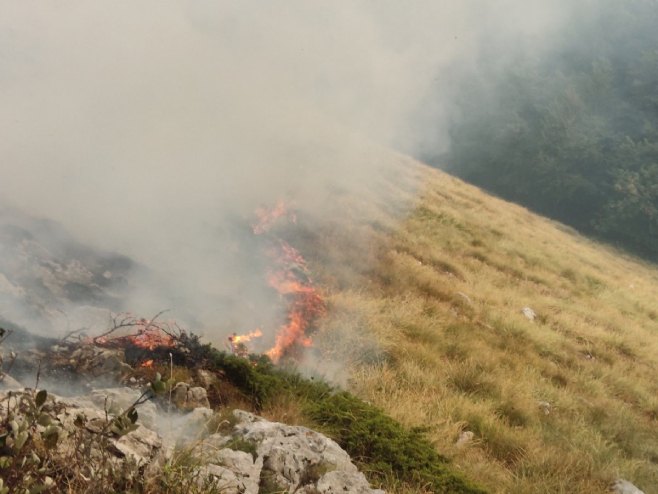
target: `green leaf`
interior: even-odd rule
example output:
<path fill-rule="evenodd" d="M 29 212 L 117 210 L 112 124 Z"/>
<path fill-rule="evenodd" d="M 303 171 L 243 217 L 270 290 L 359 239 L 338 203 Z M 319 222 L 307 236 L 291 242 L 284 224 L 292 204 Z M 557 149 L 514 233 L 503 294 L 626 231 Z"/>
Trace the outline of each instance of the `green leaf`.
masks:
<path fill-rule="evenodd" d="M 42 435 L 45 445 L 48 449 L 52 449 L 56 447 L 59 439 L 59 431 L 55 426 L 50 426 Z"/>
<path fill-rule="evenodd" d="M 48 395 L 46 390 L 41 390 L 36 394 L 35 401 L 36 406 L 40 408 L 41 407 L 45 404 Z"/>
<path fill-rule="evenodd" d="M 28 433 L 27 431 L 23 431 L 18 434 L 15 441 L 14 448 L 15 452 L 19 452 L 23 447 L 27 441 L 29 437 Z"/>
<path fill-rule="evenodd" d="M 45 427 L 45 426 L 49 426 L 52 422 L 52 418 L 46 413 L 41 413 L 38 418 L 37 421 L 38 424 Z"/>
<path fill-rule="evenodd" d="M 159 380 L 157 380 L 152 383 L 152 388 L 155 393 L 158 394 L 164 393 L 166 390 L 166 385 L 163 381 Z"/>

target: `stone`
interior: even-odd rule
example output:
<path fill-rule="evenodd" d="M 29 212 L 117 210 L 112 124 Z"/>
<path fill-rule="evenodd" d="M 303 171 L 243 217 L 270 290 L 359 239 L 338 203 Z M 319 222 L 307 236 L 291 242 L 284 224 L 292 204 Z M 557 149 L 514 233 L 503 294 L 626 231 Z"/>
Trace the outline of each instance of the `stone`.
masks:
<path fill-rule="evenodd" d="M 165 464 L 174 457 L 175 445 L 182 439 L 186 440 L 192 454 L 200 466 L 191 474 L 202 491 L 212 486 L 225 494 L 257 494 L 264 489 L 275 488 L 279 491 L 303 494 L 383 494 L 380 490 L 371 489 L 365 477 L 352 462 L 348 454 L 329 438 L 308 428 L 268 421 L 251 413 L 238 410 L 234 411 L 235 424 L 229 433 L 216 433 L 203 438 L 206 433 L 204 425 L 214 414 L 209 408 L 198 408 L 187 414 L 170 414 L 153 418 L 169 438 L 165 439 L 152 427 L 146 426 L 139 417 L 136 429 L 118 437 L 107 435 L 101 440 L 99 434 L 105 434 L 109 427 L 108 420 L 132 405 L 140 395 L 139 391 L 129 388 L 108 388 L 94 391 L 87 397 L 62 398 L 49 393 L 43 408 L 51 413 L 62 432 L 55 454 L 61 459 L 66 459 L 77 446 L 75 431 L 89 431 L 85 436 L 91 440 L 86 451 L 91 463 L 109 462 L 118 467 L 130 466 L 126 474 L 157 476 Z M 186 397 L 199 398 L 189 386 L 178 386 L 178 392 Z M 191 431 L 201 423 L 198 436 L 192 436 Z M 0 392 L 1 401 L 7 394 Z"/>
<path fill-rule="evenodd" d="M 118 388 L 110 388 L 96 389 L 92 390 L 89 399 L 96 406 L 104 410 L 107 408 L 108 412 L 115 413 L 120 413 L 125 411 L 137 401 L 143 393 L 140 390 L 127 387 L 122 387 Z M 136 407 L 140 422 L 149 427 L 155 427 L 157 416 L 157 408 L 154 402 L 148 401 Z"/>
<path fill-rule="evenodd" d="M 153 458 L 162 445 L 162 442 L 157 433 L 141 425 L 140 424 L 136 430 L 122 436 L 114 442 L 113 446 L 123 457 L 131 457 L 138 465 L 145 465 Z"/>
<path fill-rule="evenodd" d="M 219 383 L 219 379 L 217 377 L 214 373 L 204 369 L 199 369 L 196 373 L 197 379 L 203 388 L 208 389 L 215 385 Z"/>
<path fill-rule="evenodd" d="M 384 494 L 384 491 L 377 489 L 371 489 L 368 482 L 365 477 L 361 472 L 354 473 L 350 473 L 343 471 L 333 471 L 327 473 L 320 478 L 317 484 L 316 490 L 318 494 L 337 494 L 341 493 L 362 494 Z"/>
<path fill-rule="evenodd" d="M 544 414 L 544 415 L 548 415 L 552 412 L 552 407 L 550 403 L 546 401 L 540 401 L 539 400 L 538 405 L 540 409 Z"/>
<path fill-rule="evenodd" d="M 172 395 L 172 402 L 179 408 L 185 410 L 189 410 L 200 407 L 206 408 L 210 408 L 206 389 L 201 387 L 192 387 L 186 383 L 180 382 L 173 388 Z"/>
<path fill-rule="evenodd" d="M 635 486 L 635 485 L 628 481 L 623 479 L 616 480 L 611 489 L 615 494 L 644 494 L 644 492 Z"/>
<path fill-rule="evenodd" d="M 253 492 L 257 493 L 259 488 L 260 474 L 262 467 L 262 459 L 254 459 L 252 455 L 246 452 L 225 448 L 217 452 L 215 459 L 217 463 L 229 469 L 234 473 L 243 492 Z"/>
<path fill-rule="evenodd" d="M 533 309 L 529 307 L 525 307 L 521 309 L 522 314 L 530 321 L 534 321 L 537 316 L 537 315 Z"/>
<path fill-rule="evenodd" d="M 234 472 L 227 468 L 219 465 L 212 464 L 208 464 L 199 469 L 197 482 L 201 488 L 208 486 L 205 483 L 209 478 L 215 488 L 219 490 L 223 494 L 244 494 L 246 492 Z M 256 494 L 259 492 L 257 491 L 249 491 L 249 494 Z"/>
<path fill-rule="evenodd" d="M 456 446 L 461 447 L 465 446 L 467 444 L 472 441 L 475 435 L 472 431 L 461 431 L 458 439 L 456 443 Z"/>
<path fill-rule="evenodd" d="M 248 479 L 254 479 L 258 472 L 258 477 L 288 492 L 296 492 L 309 494 L 349 492 L 369 494 L 382 492 L 370 488 L 367 481 L 352 462 L 348 454 L 329 438 L 308 428 L 267 421 L 248 412 L 234 410 L 234 417 L 239 421 L 234 427 L 230 439 L 217 434 L 210 436 L 205 442 L 207 447 L 217 448 L 219 455 L 227 455 L 231 459 L 242 461 L 241 472 L 248 470 Z M 251 468 L 245 451 L 238 451 L 230 455 L 226 451 L 231 445 L 255 450 L 256 458 Z M 241 479 L 245 488 L 249 485 L 244 475 Z"/>
<path fill-rule="evenodd" d="M 21 383 L 9 375 L 7 374 L 1 374 L 0 381 L 0 391 L 7 391 L 23 389 L 25 387 Z"/>

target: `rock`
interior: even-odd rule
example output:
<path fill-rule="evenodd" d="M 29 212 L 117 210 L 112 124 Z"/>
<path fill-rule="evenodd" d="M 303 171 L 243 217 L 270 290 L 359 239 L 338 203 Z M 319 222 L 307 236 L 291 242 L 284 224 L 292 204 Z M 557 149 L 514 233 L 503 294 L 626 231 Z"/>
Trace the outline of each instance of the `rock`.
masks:
<path fill-rule="evenodd" d="M 136 430 L 122 436 L 114 442 L 113 446 L 123 457 L 130 457 L 139 465 L 144 465 L 150 462 L 162 445 L 162 442 L 157 433 L 145 427 L 140 425 Z"/>
<path fill-rule="evenodd" d="M 89 398 L 93 404 L 103 410 L 107 409 L 110 413 L 120 413 L 126 410 L 138 400 L 143 393 L 139 390 L 127 387 L 115 388 L 93 389 Z M 154 427 L 156 423 L 157 411 L 156 405 L 152 401 L 148 401 L 138 406 L 137 410 L 140 422 L 149 427 Z"/>
<path fill-rule="evenodd" d="M 458 439 L 456 443 L 456 446 L 461 447 L 465 446 L 467 443 L 471 442 L 475 435 L 472 431 L 461 431 Z"/>
<path fill-rule="evenodd" d="M 125 363 L 125 355 L 122 349 L 107 349 L 101 348 L 91 345 L 85 345 L 75 350 L 69 357 L 69 364 L 74 368 L 77 373 L 97 377 L 104 376 L 118 378 L 132 371 L 131 367 Z"/>
<path fill-rule="evenodd" d="M 256 459 L 249 453 L 226 448 L 217 452 L 216 459 L 217 463 L 227 468 L 235 474 L 241 492 L 252 492 L 257 493 L 259 489 L 260 475 L 262 467 L 262 459 Z"/>
<path fill-rule="evenodd" d="M 644 494 L 644 492 L 628 481 L 623 479 L 616 480 L 611 489 L 615 494 Z"/>
<path fill-rule="evenodd" d="M 203 407 L 198 407 L 193 410 L 185 415 L 185 427 L 189 428 L 198 429 L 204 427 L 212 417 L 214 413 L 211 409 Z"/>
<path fill-rule="evenodd" d="M 200 440 L 208 435 L 208 431 L 206 427 L 209 421 L 214 415 L 213 411 L 207 408 L 199 407 L 192 411 L 181 415 L 176 412 L 167 414 L 159 419 L 161 433 L 167 446 L 174 446 L 178 443 L 183 444 L 190 444 Z"/>
<path fill-rule="evenodd" d="M 308 494 L 349 492 L 368 494 L 381 492 L 370 488 L 365 478 L 351 461 L 349 455 L 332 440 L 321 434 L 301 426 L 293 426 L 267 421 L 248 412 L 237 410 L 233 414 L 238 421 L 230 437 L 214 434 L 205 440 L 205 455 L 215 450 L 212 460 L 239 468 L 237 478 L 242 481 L 245 488 L 256 485 L 250 482 L 259 477 L 259 485 L 266 483 L 272 488 L 283 489 L 287 492 L 299 492 Z M 229 454 L 226 450 L 229 448 L 237 451 Z"/>
<path fill-rule="evenodd" d="M 261 492 L 294 492 L 302 494 L 383 494 L 380 490 L 371 489 L 366 479 L 351 461 L 349 455 L 332 440 L 321 434 L 304 427 L 287 425 L 269 421 L 247 412 L 236 410 L 234 414 L 236 422 L 230 434 L 215 433 L 203 439 L 189 432 L 196 427 L 205 434 L 204 424 L 214 415 L 211 409 L 198 408 L 186 415 L 173 415 L 153 418 L 165 431 L 171 431 L 171 438 L 165 440 L 139 418 L 135 429 L 120 436 L 121 428 L 132 425 L 112 421 L 119 414 L 134 403 L 141 393 L 131 388 L 112 388 L 94 391 L 88 397 L 62 398 L 49 393 L 42 410 L 51 416 L 51 425 L 58 428 L 59 439 L 53 454 L 63 465 L 74 451 L 79 451 L 80 440 L 85 441 L 85 458 L 89 458 L 90 468 L 108 464 L 117 468 L 125 468 L 125 474 L 157 476 L 165 464 L 174 457 L 174 444 L 182 438 L 192 446 L 190 451 L 200 466 L 190 473 L 203 491 L 213 486 L 225 494 L 257 494 Z M 179 393 L 189 401 L 203 397 L 187 385 L 177 387 Z M 143 405 L 136 410 L 144 417 Z M 0 392 L 0 400 L 5 399 L 6 393 Z M 0 421 L 4 418 L 0 407 Z"/>
<path fill-rule="evenodd" d="M 377 489 L 371 489 L 365 477 L 362 473 L 352 474 L 342 471 L 333 471 L 327 473 L 320 478 L 315 489 L 318 494 L 337 494 L 341 493 L 362 494 L 383 494 L 384 491 Z"/>
<path fill-rule="evenodd" d="M 549 415 L 552 411 L 552 407 L 550 403 L 546 401 L 539 401 L 538 404 L 539 407 L 545 415 Z"/>
<path fill-rule="evenodd" d="M 178 382 L 172 392 L 172 402 L 179 408 L 185 410 L 189 410 L 200 407 L 206 408 L 210 408 L 210 406 L 205 388 L 199 387 L 191 387 L 188 383 Z"/>
<path fill-rule="evenodd" d="M 530 321 L 534 321 L 537 316 L 537 315 L 533 309 L 529 307 L 525 307 L 521 309 L 522 314 Z"/>
<path fill-rule="evenodd" d="M 199 369 L 196 373 L 197 380 L 203 388 L 208 389 L 215 385 L 219 383 L 219 380 L 215 374 L 207 370 Z"/>
<path fill-rule="evenodd" d="M 246 491 L 238 479 L 234 472 L 227 468 L 219 465 L 209 464 L 199 469 L 199 475 L 197 482 L 201 488 L 211 487 L 206 484 L 209 479 L 215 489 L 217 489 L 223 494 L 257 494 L 259 490 L 253 491 Z"/>
<path fill-rule="evenodd" d="M 21 383 L 7 374 L 1 374 L 0 385 L 0 391 L 6 391 L 23 389 L 25 387 Z"/>

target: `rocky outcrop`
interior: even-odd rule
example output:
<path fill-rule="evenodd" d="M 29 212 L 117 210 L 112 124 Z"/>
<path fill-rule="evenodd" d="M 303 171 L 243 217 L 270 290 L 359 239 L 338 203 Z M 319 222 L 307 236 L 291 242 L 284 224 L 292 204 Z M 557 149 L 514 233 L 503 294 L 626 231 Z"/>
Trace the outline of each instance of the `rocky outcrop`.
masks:
<path fill-rule="evenodd" d="M 364 476 L 352 462 L 348 454 L 331 439 L 317 432 L 304 427 L 272 422 L 245 411 L 235 410 L 233 416 L 236 423 L 229 432 L 211 434 L 197 444 L 194 449 L 194 454 L 204 465 L 202 474 L 213 478 L 214 483 L 228 494 L 257 494 L 262 491 L 307 494 L 332 494 L 337 493 L 372 494 L 383 494 L 381 490 L 372 489 Z M 188 415 L 199 417 L 201 408 Z"/>
<path fill-rule="evenodd" d="M 363 474 L 359 472 L 347 453 L 332 440 L 317 432 L 303 427 L 271 422 L 247 412 L 237 410 L 232 413 L 238 421 L 229 434 L 213 434 L 199 444 L 196 454 L 210 465 L 220 466 L 209 470 L 228 491 L 238 494 L 258 494 L 260 485 L 263 490 L 301 493 L 306 494 L 353 493 L 357 494 L 382 493 L 383 491 L 371 489 Z M 225 470 L 229 470 L 235 477 L 230 476 Z"/>
<path fill-rule="evenodd" d="M 188 383 L 180 382 L 174 386 L 172 393 L 172 401 L 177 407 L 183 410 L 192 410 L 199 407 L 210 408 L 206 389 L 202 387 L 191 387 Z"/>
<path fill-rule="evenodd" d="M 127 387 L 96 390 L 83 397 L 60 397 L 50 394 L 42 409 L 53 419 L 49 424 L 58 428 L 60 439 L 53 454 L 65 457 L 75 446 L 72 442 L 82 427 L 92 439 L 87 441 L 89 458 L 116 465 L 126 460 L 140 469 L 145 468 L 152 472 L 172 459 L 174 450 L 181 447 L 189 451 L 197 466 L 197 479 L 205 485 L 209 482 L 226 494 L 257 494 L 261 492 L 284 492 L 304 494 L 383 494 L 382 490 L 371 489 L 365 477 L 352 462 L 348 454 L 333 440 L 308 428 L 269 421 L 248 412 L 234 410 L 230 421 L 223 423 L 225 432 L 208 434 L 206 425 L 214 417 L 211 409 L 199 407 L 184 415 L 159 413 L 152 402 L 140 404 L 138 422 L 133 424 L 126 413 L 142 394 L 137 390 Z M 12 391 L 17 396 L 35 397 L 33 390 Z M 187 396 L 196 388 L 180 386 Z M 7 392 L 0 391 L 0 402 L 7 398 Z M 194 399 L 203 402 L 201 395 Z"/>

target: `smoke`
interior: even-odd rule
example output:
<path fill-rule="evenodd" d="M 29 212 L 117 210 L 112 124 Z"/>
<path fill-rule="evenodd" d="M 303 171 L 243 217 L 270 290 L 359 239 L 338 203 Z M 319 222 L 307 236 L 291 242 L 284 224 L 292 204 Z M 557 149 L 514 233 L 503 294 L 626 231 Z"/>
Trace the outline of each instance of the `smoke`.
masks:
<path fill-rule="evenodd" d="M 0 200 L 31 215 L 55 220 L 86 245 L 131 256 L 149 274 L 134 281 L 129 306 L 141 313 L 163 309 L 163 299 L 176 310 L 192 313 L 209 332 L 219 323 L 247 330 L 278 314 L 262 287 L 262 272 L 254 265 L 248 221 L 255 208 L 284 196 L 320 221 L 334 190 L 376 193 L 374 180 L 399 164 L 379 149 L 389 147 L 410 151 L 426 145 L 447 146 L 445 123 L 450 107 L 450 90 L 475 64 L 484 42 L 544 46 L 565 15 L 557 2 L 537 1 L 395 2 L 391 1 L 315 2 L 296 0 L 265 2 L 200 0 L 191 2 L 154 0 L 103 2 L 64 0 L 46 2 L 0 0 Z M 438 88 L 446 93 L 424 109 L 425 94 Z M 1 282 L 15 290 L 10 278 Z"/>

